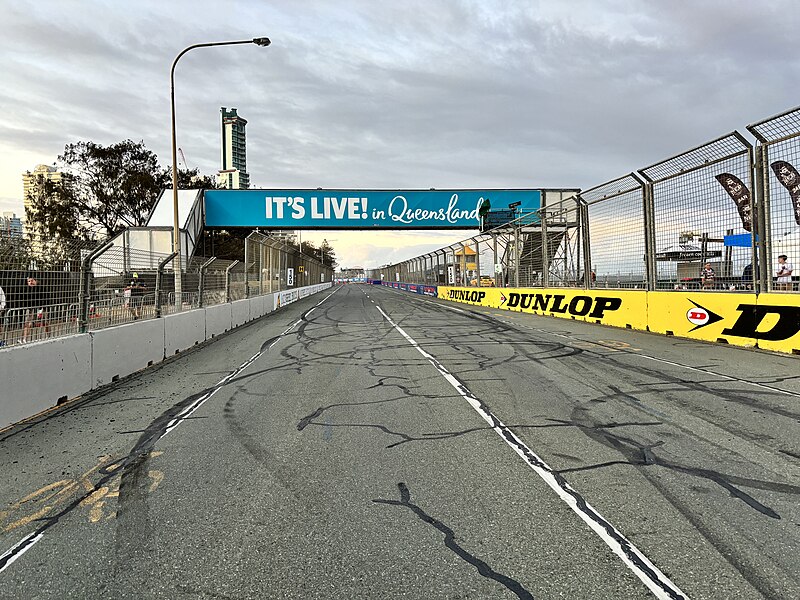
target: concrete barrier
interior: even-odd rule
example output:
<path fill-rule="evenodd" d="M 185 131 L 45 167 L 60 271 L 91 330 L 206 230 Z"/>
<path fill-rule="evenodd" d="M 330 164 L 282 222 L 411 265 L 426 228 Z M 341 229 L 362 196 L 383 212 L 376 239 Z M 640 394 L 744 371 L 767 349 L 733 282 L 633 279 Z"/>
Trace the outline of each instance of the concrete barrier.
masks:
<path fill-rule="evenodd" d="M 164 317 L 164 355 L 168 357 L 204 341 L 206 336 L 205 310 L 192 310 Z"/>
<path fill-rule="evenodd" d="M 232 328 L 232 311 L 230 302 L 225 304 L 210 306 L 205 308 L 205 338 L 210 339 L 224 333 Z"/>
<path fill-rule="evenodd" d="M 232 327 L 234 328 L 244 324 L 250 320 L 250 303 L 248 299 L 236 301 L 231 303 L 232 317 Z"/>
<path fill-rule="evenodd" d="M 88 334 L 79 334 L 20 346 L 0 349 L 0 424 L 1 428 L 36 414 L 64 400 L 80 395 L 91 388 L 91 339 Z"/>
<path fill-rule="evenodd" d="M 0 428 L 30 417 L 57 404 L 61 400 L 73 398 L 162 361 L 166 357 L 230 330 L 275 310 L 277 295 L 271 294 L 191 311 L 158 319 L 142 320 L 93 332 L 0 349 Z M 286 299 L 292 301 L 300 297 L 302 288 L 283 293 Z M 304 295 L 329 288 L 331 283 L 305 288 Z"/>
<path fill-rule="evenodd" d="M 92 382 L 91 389 L 101 386 L 157 363 L 164 359 L 164 338 L 165 332 L 164 319 L 151 319 L 91 332 L 92 344 L 91 362 L 92 366 Z"/>
<path fill-rule="evenodd" d="M 264 300 L 265 296 L 257 296 L 250 299 L 250 319 L 253 320 L 262 317 L 265 313 L 264 304 Z"/>

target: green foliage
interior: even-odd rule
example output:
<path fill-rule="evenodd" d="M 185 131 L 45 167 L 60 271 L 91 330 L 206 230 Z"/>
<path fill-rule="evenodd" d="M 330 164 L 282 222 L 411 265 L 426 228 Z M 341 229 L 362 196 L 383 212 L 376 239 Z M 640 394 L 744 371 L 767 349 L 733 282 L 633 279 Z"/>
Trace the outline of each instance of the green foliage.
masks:
<path fill-rule="evenodd" d="M 63 176 L 61 183 L 39 176 L 28 197 L 30 209 L 26 211 L 29 227 L 44 236 L 74 239 L 84 239 L 113 236 L 127 226 L 144 226 L 161 190 L 172 185 L 171 168 L 159 166 L 156 155 L 145 147 L 144 142 L 124 141 L 105 146 L 90 141 L 67 144 L 62 155 L 58 157 Z M 215 188 L 214 180 L 200 175 L 197 169 L 179 171 L 178 188 Z"/>

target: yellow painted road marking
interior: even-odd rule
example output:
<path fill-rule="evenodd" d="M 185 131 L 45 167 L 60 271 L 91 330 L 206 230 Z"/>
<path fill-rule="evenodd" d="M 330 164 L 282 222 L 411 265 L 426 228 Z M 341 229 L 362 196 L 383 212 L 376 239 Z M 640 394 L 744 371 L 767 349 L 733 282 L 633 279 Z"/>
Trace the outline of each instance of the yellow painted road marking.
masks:
<path fill-rule="evenodd" d="M 103 509 L 108 500 L 119 496 L 120 474 L 116 474 L 106 485 L 96 489 L 91 480 L 92 475 L 111 461 L 111 456 L 101 456 L 95 466 L 74 479 L 63 479 L 46 485 L 27 495 L 20 500 L 10 505 L 6 510 L 0 511 L 0 532 L 8 532 L 45 517 L 55 509 L 71 500 L 82 491 L 92 493 L 81 501 L 80 506 L 89 509 L 89 521 L 93 523 L 99 522 L 105 515 L 106 521 L 117 514 L 113 510 L 106 516 Z M 153 493 L 164 479 L 163 471 L 151 469 L 148 473 L 151 482 L 147 489 L 149 493 Z M 113 474 L 123 465 L 123 460 L 118 460 L 105 469 Z M 8 520 L 19 513 L 33 511 L 10 522 Z M 162 451 L 150 452 L 149 458 L 154 458 L 161 455 Z"/>

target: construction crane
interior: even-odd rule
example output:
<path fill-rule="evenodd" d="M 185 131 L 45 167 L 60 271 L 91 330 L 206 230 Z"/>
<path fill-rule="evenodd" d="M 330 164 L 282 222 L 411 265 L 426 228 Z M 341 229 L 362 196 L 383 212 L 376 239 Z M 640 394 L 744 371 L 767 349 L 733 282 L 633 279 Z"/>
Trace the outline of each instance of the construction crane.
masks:
<path fill-rule="evenodd" d="M 186 160 L 183 150 L 179 146 L 178 151 L 182 162 L 183 162 L 185 169 L 189 170 L 189 167 Z"/>

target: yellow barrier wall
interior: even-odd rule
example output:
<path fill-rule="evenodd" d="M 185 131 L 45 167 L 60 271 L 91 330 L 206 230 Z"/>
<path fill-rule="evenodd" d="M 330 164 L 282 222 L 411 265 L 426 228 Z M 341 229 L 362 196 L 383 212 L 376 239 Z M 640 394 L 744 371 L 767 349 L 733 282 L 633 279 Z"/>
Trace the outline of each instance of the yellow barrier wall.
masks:
<path fill-rule="evenodd" d="M 584 321 L 634 329 L 647 329 L 647 297 L 645 292 L 604 290 L 589 290 L 554 288 L 546 289 L 524 288 L 478 288 L 438 287 L 438 297 L 447 300 L 508 310 Z"/>
<path fill-rule="evenodd" d="M 800 354 L 800 294 L 755 294 L 700 292 L 659 292 L 569 289 L 438 287 L 438 295 L 440 299 L 506 310 L 559 317 L 625 328 L 641 329 L 668 335 L 796 354 Z"/>
<path fill-rule="evenodd" d="M 756 315 L 752 322 L 757 324 L 758 340 L 758 347 L 775 351 L 800 354 L 800 295 L 794 294 L 771 293 L 758 295 Z M 734 330 L 744 333 L 750 322 L 743 320 L 734 325 Z"/>
<path fill-rule="evenodd" d="M 651 332 L 707 341 L 718 341 L 745 346 L 755 346 L 756 340 L 739 336 L 732 336 L 723 332 L 733 324 L 739 315 L 737 308 L 740 304 L 756 305 L 756 294 L 731 294 L 708 292 L 675 292 L 646 292 L 648 296 L 648 325 Z"/>

